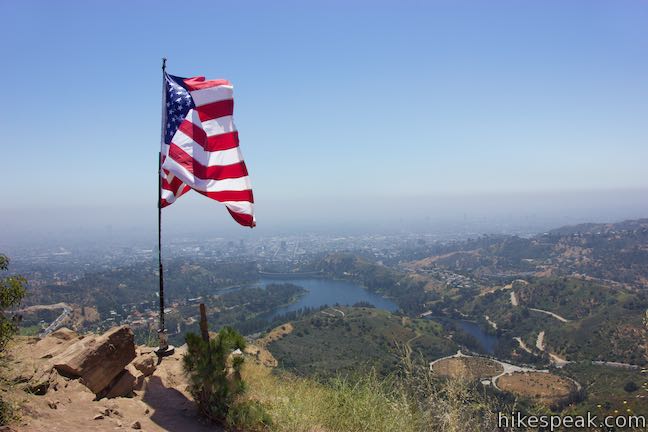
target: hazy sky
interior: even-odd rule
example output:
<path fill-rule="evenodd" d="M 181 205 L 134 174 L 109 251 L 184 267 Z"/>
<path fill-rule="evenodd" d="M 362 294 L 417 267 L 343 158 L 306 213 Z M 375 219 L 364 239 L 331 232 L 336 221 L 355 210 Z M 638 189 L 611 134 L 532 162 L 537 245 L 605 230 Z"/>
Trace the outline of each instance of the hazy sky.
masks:
<path fill-rule="evenodd" d="M 140 223 L 154 231 L 160 122 L 160 57 L 167 56 L 169 72 L 182 76 L 228 77 L 235 85 L 235 119 L 255 192 L 259 227 L 280 225 L 282 221 L 316 224 L 331 221 L 361 223 L 390 217 L 404 219 L 463 214 L 470 201 L 483 202 L 496 195 L 506 209 L 517 208 L 520 197 L 554 196 L 536 210 L 569 214 L 573 197 L 586 190 L 592 198 L 580 206 L 594 215 L 606 208 L 612 212 L 628 208 L 620 217 L 636 217 L 647 211 L 648 169 L 648 1 L 370 1 L 283 2 L 43 1 L 8 0 L 0 3 L 3 99 L 0 105 L 2 180 L 0 237 L 36 221 L 55 230 L 61 220 L 73 224 Z M 205 198 L 185 196 L 167 210 L 169 225 L 231 225 L 223 207 Z"/>

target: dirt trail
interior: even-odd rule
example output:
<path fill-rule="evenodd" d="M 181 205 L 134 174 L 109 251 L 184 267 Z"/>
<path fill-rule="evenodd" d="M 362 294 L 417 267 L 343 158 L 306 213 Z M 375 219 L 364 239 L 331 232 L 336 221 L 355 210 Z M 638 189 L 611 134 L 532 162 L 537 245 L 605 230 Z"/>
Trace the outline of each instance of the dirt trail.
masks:
<path fill-rule="evenodd" d="M 528 347 L 525 343 L 521 338 L 522 337 L 514 337 L 513 339 L 517 341 L 521 349 L 522 349 L 528 353 L 531 354 L 533 354 L 532 350 L 528 348 Z"/>
<path fill-rule="evenodd" d="M 517 297 L 515 292 L 513 291 L 511 291 L 510 296 L 511 305 L 515 307 L 519 305 Z"/>
<path fill-rule="evenodd" d="M 537 347 L 540 351 L 544 351 L 545 349 L 544 336 L 545 338 L 545 331 L 541 331 L 538 335 L 536 342 L 536 349 Z"/>
<path fill-rule="evenodd" d="M 557 319 L 562 322 L 567 323 L 571 321 L 559 315 L 552 312 L 540 309 L 534 308 L 529 308 L 529 310 L 530 310 L 546 314 L 551 316 Z"/>

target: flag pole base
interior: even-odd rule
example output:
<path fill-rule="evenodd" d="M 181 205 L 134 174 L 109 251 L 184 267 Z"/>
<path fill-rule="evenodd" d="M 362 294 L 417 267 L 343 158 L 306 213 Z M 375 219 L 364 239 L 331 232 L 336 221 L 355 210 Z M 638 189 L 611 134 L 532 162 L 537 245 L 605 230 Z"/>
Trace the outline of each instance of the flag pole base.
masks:
<path fill-rule="evenodd" d="M 165 347 L 159 347 L 154 350 L 154 352 L 157 356 L 161 358 L 173 355 L 175 351 L 175 347 L 172 345 L 168 345 Z"/>
<path fill-rule="evenodd" d="M 154 351 L 156 355 L 160 358 L 172 355 L 175 351 L 175 347 L 173 345 L 169 345 L 167 336 L 166 329 L 162 328 L 158 330 L 159 342 L 159 346 Z"/>

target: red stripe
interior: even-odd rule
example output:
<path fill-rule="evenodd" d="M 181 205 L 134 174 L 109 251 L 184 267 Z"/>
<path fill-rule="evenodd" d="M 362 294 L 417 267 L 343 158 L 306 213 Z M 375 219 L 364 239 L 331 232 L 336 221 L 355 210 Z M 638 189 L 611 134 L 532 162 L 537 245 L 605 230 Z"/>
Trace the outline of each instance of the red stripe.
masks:
<path fill-rule="evenodd" d="M 237 178 L 247 176 L 248 174 L 245 164 L 243 161 L 234 164 L 226 165 L 204 166 L 198 162 L 190 155 L 178 146 L 172 143 L 170 146 L 168 156 L 173 160 L 184 167 L 196 177 L 207 180 L 219 180 Z"/>
<path fill-rule="evenodd" d="M 215 119 L 220 117 L 229 116 L 233 115 L 233 107 L 234 103 L 233 99 L 228 99 L 219 101 L 208 104 L 195 108 L 199 115 L 200 121 L 205 121 Z"/>
<path fill-rule="evenodd" d="M 248 190 L 236 191 L 226 191 L 212 192 L 196 191 L 210 198 L 220 202 L 229 201 L 247 201 L 253 203 L 254 201 L 252 190 Z"/>
<path fill-rule="evenodd" d="M 248 214 L 234 212 L 228 208 L 229 213 L 233 217 L 235 221 L 244 226 L 251 227 L 251 228 L 255 226 L 256 225 L 252 216 Z"/>
<path fill-rule="evenodd" d="M 207 138 L 206 134 L 202 128 L 194 124 L 188 120 L 183 120 L 178 129 L 179 130 L 204 148 L 207 142 Z"/>
<path fill-rule="evenodd" d="M 205 77 L 199 76 L 200 77 L 195 77 L 184 79 L 185 86 L 190 91 L 202 89 L 224 85 L 232 85 L 229 81 L 224 79 L 210 80 L 206 80 Z"/>
<path fill-rule="evenodd" d="M 239 140 L 238 131 L 234 131 L 227 133 L 221 134 L 208 137 L 206 143 L 203 147 L 205 151 L 210 151 L 210 152 L 230 149 L 235 148 L 239 146 Z"/>
<path fill-rule="evenodd" d="M 238 147 L 239 145 L 238 131 L 231 132 L 207 137 L 204 131 L 201 127 L 197 126 L 190 121 L 184 120 L 180 125 L 179 130 L 201 146 L 204 150 L 209 152 L 232 149 Z"/>
<path fill-rule="evenodd" d="M 164 189 L 172 192 L 175 194 L 183 184 L 181 180 L 177 177 L 174 177 L 170 184 L 166 178 L 162 178 L 162 189 Z"/>

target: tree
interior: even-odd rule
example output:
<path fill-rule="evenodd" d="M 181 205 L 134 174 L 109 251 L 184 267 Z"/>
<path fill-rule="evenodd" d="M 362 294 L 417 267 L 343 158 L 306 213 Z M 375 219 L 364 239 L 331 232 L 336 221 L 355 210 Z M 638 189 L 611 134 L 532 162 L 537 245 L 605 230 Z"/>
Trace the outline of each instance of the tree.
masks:
<path fill-rule="evenodd" d="M 638 390 L 639 388 L 639 387 L 636 383 L 632 381 L 628 381 L 624 386 L 624 390 L 629 393 L 632 393 Z"/>
<path fill-rule="evenodd" d="M 17 321 L 16 316 L 7 316 L 7 310 L 18 306 L 26 293 L 26 279 L 18 275 L 13 276 L 8 276 L 0 279 L 0 351 L 4 350 L 5 347 L 8 342 L 18 330 Z M 4 272 L 8 271 L 9 263 L 9 259 L 6 255 L 0 254 L 0 271 Z"/>
<path fill-rule="evenodd" d="M 184 369 L 189 379 L 189 390 L 203 415 L 214 421 L 221 422 L 225 421 L 238 396 L 242 394 L 245 387 L 241 375 L 243 357 L 231 354 L 237 349 L 243 350 L 245 346 L 245 339 L 231 327 L 223 327 L 216 337 L 208 341 L 203 340 L 198 334 L 190 333 L 186 335 L 187 351 L 183 358 Z"/>

